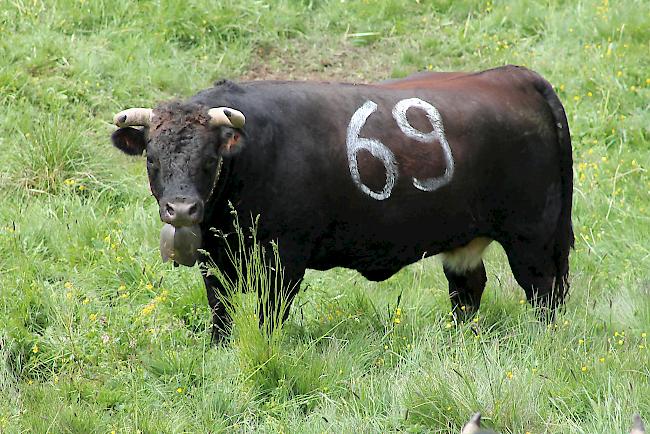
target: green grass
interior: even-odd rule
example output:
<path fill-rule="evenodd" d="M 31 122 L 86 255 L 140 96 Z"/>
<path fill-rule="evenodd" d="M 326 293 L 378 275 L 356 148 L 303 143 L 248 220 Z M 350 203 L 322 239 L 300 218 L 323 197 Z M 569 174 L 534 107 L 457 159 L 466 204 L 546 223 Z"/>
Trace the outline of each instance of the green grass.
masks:
<path fill-rule="evenodd" d="M 646 332 L 650 333 L 650 56 L 650 3 L 644 0 L 450 1 L 366 0 L 194 1 L 128 2 L 77 0 L 0 0 L 0 365 L 0 432 L 392 432 L 457 432 L 473 412 L 481 410 L 487 425 L 501 432 L 595 433 L 626 432 L 635 411 L 650 419 L 650 354 Z M 159 260 L 157 205 L 149 195 L 143 162 L 122 156 L 109 145 L 110 119 L 120 109 L 193 94 L 219 78 L 303 78 L 371 82 L 421 70 L 480 69 L 509 63 L 527 65 L 551 80 L 567 109 L 574 142 L 576 248 L 571 259 L 573 288 L 565 311 L 548 327 L 536 321 L 512 277 L 501 249 L 493 246 L 487 258 L 488 286 L 477 322 L 456 326 L 450 322 L 446 282 L 439 265 L 433 258 L 406 268 L 384 283 L 370 283 L 353 271 L 309 272 L 286 325 L 267 340 L 258 330 L 250 297 L 240 301 L 233 341 L 223 349 L 209 346 L 209 315 L 202 282 L 195 269 L 173 269 Z"/>

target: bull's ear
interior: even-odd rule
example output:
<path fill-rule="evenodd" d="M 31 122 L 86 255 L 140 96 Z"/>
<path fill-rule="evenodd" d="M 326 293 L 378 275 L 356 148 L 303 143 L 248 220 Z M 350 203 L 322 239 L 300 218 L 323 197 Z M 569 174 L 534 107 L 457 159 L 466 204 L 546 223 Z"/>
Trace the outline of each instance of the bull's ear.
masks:
<path fill-rule="evenodd" d="M 111 138 L 113 145 L 128 155 L 142 155 L 146 147 L 145 134 L 143 130 L 130 127 L 124 127 L 126 128 L 121 128 L 112 133 Z"/>
<path fill-rule="evenodd" d="M 245 139 L 244 134 L 241 130 L 225 126 L 220 126 L 219 148 L 218 153 L 224 157 L 230 157 L 235 155 L 241 151 L 245 144 Z"/>

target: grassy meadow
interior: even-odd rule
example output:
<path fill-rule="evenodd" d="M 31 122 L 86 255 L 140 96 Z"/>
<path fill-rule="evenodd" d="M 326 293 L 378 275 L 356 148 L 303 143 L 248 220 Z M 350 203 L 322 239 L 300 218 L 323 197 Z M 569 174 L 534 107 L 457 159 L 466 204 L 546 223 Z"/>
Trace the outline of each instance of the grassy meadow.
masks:
<path fill-rule="evenodd" d="M 502 433 L 626 433 L 636 411 L 650 422 L 650 97 L 650 3 L 646 0 L 435 0 L 233 0 L 211 1 L 0 0 L 0 432 L 65 433 L 258 432 L 276 433 L 413 432 L 456 433 L 473 412 L 482 411 L 486 425 Z M 191 95 L 220 78 L 245 79 L 282 78 L 370 82 L 427 70 L 477 70 L 510 63 L 529 66 L 552 82 L 566 107 L 574 143 L 576 250 L 571 254 L 572 290 L 566 308 L 552 325 L 539 324 L 512 276 L 502 249 L 493 245 L 487 257 L 488 284 L 479 315 L 467 325 L 451 322 L 446 280 L 435 257 L 414 264 L 383 283 L 371 283 L 352 270 L 310 271 L 286 325 L 268 340 L 259 333 L 250 297 L 241 300 L 232 341 L 220 348 L 210 347 L 208 329 L 210 318 L 203 284 L 196 269 L 173 268 L 159 259 L 157 205 L 149 193 L 144 161 L 124 156 L 110 146 L 112 114 L 129 106 L 152 106 L 158 101 Z"/>

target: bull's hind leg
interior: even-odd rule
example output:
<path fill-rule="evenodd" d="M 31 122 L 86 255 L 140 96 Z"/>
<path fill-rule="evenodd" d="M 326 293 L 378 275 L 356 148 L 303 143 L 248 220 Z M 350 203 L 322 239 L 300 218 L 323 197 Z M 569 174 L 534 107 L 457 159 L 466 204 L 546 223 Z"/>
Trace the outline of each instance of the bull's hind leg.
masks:
<path fill-rule="evenodd" d="M 568 287 L 566 276 L 568 272 L 568 259 L 559 260 L 552 244 L 546 244 L 531 242 L 517 242 L 504 245 L 512 272 L 519 285 L 524 289 L 527 299 L 531 305 L 539 308 L 540 317 L 544 319 L 552 319 L 556 308 L 563 303 Z"/>
<path fill-rule="evenodd" d="M 456 318 L 464 320 L 471 316 L 478 310 L 487 279 L 482 257 L 485 250 L 492 240 L 485 238 L 476 238 L 465 246 L 442 254 L 443 269 L 449 284 L 449 291 L 453 313 Z"/>

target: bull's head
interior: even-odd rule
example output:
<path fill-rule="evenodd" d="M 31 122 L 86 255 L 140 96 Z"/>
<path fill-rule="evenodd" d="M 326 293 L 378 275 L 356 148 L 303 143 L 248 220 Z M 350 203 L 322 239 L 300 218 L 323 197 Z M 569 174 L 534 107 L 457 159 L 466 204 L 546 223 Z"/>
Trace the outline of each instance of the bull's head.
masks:
<path fill-rule="evenodd" d="M 190 266 L 196 262 L 198 254 L 197 250 L 201 245 L 201 231 L 199 225 L 203 220 L 205 203 L 210 200 L 218 181 L 223 158 L 233 156 L 243 146 L 242 131 L 245 121 L 244 114 L 234 109 L 226 107 L 208 108 L 194 104 L 171 103 L 154 109 L 138 108 L 127 109 L 115 115 L 114 122 L 120 128 L 112 134 L 112 142 L 117 148 L 130 155 L 141 155 L 146 151 L 148 176 L 152 194 L 158 202 L 161 221 L 166 223 L 161 232 L 160 246 L 163 260 L 173 259 L 177 263 Z"/>

